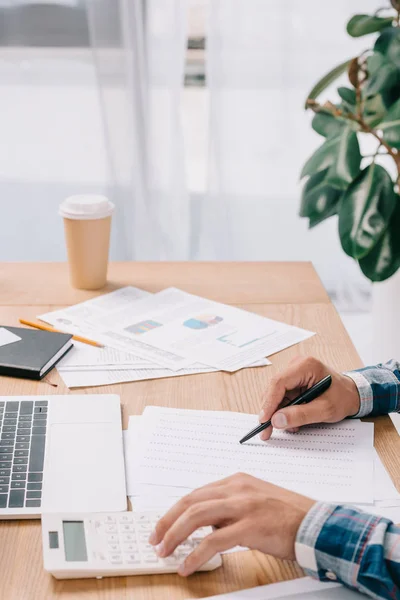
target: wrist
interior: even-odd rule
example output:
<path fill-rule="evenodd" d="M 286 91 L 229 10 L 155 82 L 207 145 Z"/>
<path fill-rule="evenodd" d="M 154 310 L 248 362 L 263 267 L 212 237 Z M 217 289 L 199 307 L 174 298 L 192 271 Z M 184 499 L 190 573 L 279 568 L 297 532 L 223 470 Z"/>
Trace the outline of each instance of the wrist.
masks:
<path fill-rule="evenodd" d="M 344 396 L 346 400 L 347 416 L 352 417 L 356 416 L 360 411 L 360 396 L 358 388 L 354 379 L 347 374 L 341 375 L 342 379 L 342 384 L 344 388 Z"/>

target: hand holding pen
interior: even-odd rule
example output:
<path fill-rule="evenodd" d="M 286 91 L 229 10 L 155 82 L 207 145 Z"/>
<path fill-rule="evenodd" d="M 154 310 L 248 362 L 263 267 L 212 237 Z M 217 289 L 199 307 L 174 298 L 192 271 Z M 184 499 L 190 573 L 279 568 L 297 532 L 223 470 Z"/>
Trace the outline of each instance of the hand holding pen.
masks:
<path fill-rule="evenodd" d="M 260 424 L 268 424 L 261 429 L 260 438 L 267 441 L 272 433 L 272 427 L 290 431 L 297 431 L 299 427 L 309 424 L 324 422 L 330 423 L 337 422 L 358 412 L 360 405 L 360 400 L 356 385 L 350 377 L 333 371 L 317 359 L 309 357 L 310 358 L 297 358 L 281 373 L 273 379 L 268 387 L 260 414 Z M 323 393 L 309 403 L 299 402 L 292 406 L 289 404 L 294 400 L 298 399 L 301 394 L 328 376 L 331 376 L 331 383 Z"/>

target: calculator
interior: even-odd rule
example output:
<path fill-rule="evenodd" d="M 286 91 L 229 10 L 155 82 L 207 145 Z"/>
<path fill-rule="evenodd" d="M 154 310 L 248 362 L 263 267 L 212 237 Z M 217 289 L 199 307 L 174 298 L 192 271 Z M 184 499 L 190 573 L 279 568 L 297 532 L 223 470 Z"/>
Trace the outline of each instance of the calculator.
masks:
<path fill-rule="evenodd" d="M 157 522 L 162 515 L 154 512 L 140 512 L 69 514 L 42 514 L 42 533 L 44 568 L 57 579 L 95 578 L 149 574 L 174 573 L 190 552 L 212 531 L 211 527 L 203 527 L 194 532 L 184 543 L 179 546 L 171 556 L 163 559 L 158 557 L 153 546 L 148 543 L 148 539 Z M 218 553 L 198 570 L 212 570 L 222 565 L 221 557 Z"/>

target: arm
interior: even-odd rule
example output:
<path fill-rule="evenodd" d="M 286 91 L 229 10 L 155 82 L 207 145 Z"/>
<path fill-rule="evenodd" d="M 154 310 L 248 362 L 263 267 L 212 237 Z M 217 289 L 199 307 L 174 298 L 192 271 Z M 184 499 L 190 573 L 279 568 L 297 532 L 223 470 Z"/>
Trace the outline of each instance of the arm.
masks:
<path fill-rule="evenodd" d="M 159 556 L 167 556 L 196 529 L 203 525 L 217 525 L 218 529 L 204 540 L 196 550 L 187 558 L 180 571 L 181 575 L 189 575 L 216 553 L 238 545 L 246 546 L 282 558 L 297 560 L 308 573 L 323 580 L 337 580 L 374 598 L 400 600 L 400 529 L 387 519 L 367 514 L 353 508 L 320 503 L 246 475 L 239 474 L 201 488 L 184 498 L 159 521 L 149 541 L 158 547 Z M 399 409 L 400 384 L 399 363 L 392 362 L 345 375 L 337 373 L 316 359 L 296 359 L 288 369 L 273 379 L 266 393 L 259 421 L 264 422 L 272 417 L 273 427 L 295 431 L 302 425 L 320 422 L 337 422 L 347 417 L 380 414 Z M 328 374 L 332 375 L 332 385 L 321 397 L 307 405 L 285 408 L 285 400 L 292 399 Z M 261 439 L 268 439 L 273 431 L 271 427 L 262 432 Z"/>
<path fill-rule="evenodd" d="M 236 475 L 200 488 L 180 500 L 158 523 L 148 542 L 156 546 L 160 557 L 167 557 L 188 537 L 198 528 L 207 525 L 214 525 L 218 528 L 203 540 L 200 544 L 186 559 L 178 571 L 183 576 L 190 575 L 214 555 L 237 545 L 245 546 L 283 559 L 296 560 L 308 574 L 323 581 L 338 581 L 351 588 L 378 600 L 400 600 L 400 529 L 387 519 L 371 515 L 350 507 L 320 503 L 285 489 L 273 485 L 245 474 Z"/>
<path fill-rule="evenodd" d="M 309 575 L 324 581 L 338 581 L 351 588 L 373 597 L 381 599 L 400 599 L 400 529 L 387 519 L 364 513 L 350 507 L 318 503 L 313 506 L 304 519 L 297 533 L 295 547 L 296 559 Z"/>
<path fill-rule="evenodd" d="M 285 371 L 274 377 L 265 394 L 264 402 L 260 416 L 260 423 L 272 419 L 272 426 L 262 432 L 260 436 L 265 442 L 271 436 L 273 428 L 297 431 L 300 426 L 319 422 L 334 423 L 349 417 L 356 418 L 369 415 L 375 416 L 400 411 L 400 363 L 391 361 L 384 365 L 379 365 L 341 374 L 336 372 L 316 359 L 310 357 L 303 359 L 295 359 Z M 285 398 L 293 399 L 304 389 L 309 388 L 328 374 L 332 375 L 332 385 L 323 395 L 309 404 L 285 408 Z"/>

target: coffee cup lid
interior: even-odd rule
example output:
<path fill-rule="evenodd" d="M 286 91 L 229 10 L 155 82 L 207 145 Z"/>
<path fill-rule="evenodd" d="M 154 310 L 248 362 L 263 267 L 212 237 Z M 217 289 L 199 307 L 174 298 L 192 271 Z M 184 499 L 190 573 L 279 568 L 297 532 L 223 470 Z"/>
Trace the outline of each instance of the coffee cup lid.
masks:
<path fill-rule="evenodd" d="M 114 212 L 115 205 L 111 202 L 105 196 L 88 194 L 89 195 L 74 195 L 66 198 L 61 204 L 59 208 L 59 214 L 63 217 L 70 219 L 80 220 L 101 219 L 109 216 Z"/>

